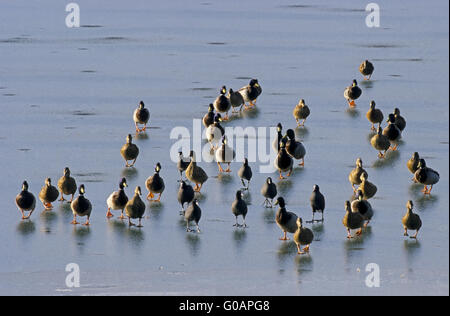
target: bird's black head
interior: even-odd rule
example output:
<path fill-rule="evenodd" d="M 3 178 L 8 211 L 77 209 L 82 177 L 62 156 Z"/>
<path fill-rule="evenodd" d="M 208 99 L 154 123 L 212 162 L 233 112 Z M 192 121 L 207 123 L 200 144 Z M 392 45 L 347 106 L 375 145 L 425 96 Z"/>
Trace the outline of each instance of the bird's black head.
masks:
<path fill-rule="evenodd" d="M 226 86 L 222 86 L 221 91 L 220 89 L 220 94 L 223 95 L 225 95 L 227 91 Z"/>
<path fill-rule="evenodd" d="M 158 162 L 155 167 L 155 172 L 159 173 L 159 172 L 161 169 L 161 164 Z"/>
<path fill-rule="evenodd" d="M 319 192 L 320 189 L 318 185 L 316 183 L 313 187 L 313 191 L 315 192 Z"/>
<path fill-rule="evenodd" d="M 140 101 L 139 104 L 139 108 L 141 109 L 145 107 L 145 105 L 143 101 Z"/>
<path fill-rule="evenodd" d="M 286 132 L 286 134 L 290 140 L 294 140 L 295 138 L 295 134 L 294 130 L 290 129 L 289 128 Z"/>
<path fill-rule="evenodd" d="M 27 181 L 23 181 L 22 187 L 22 191 L 28 191 L 28 186 L 29 188 Z"/>
<path fill-rule="evenodd" d="M 391 123 L 395 123 L 395 115 L 391 113 L 391 114 L 388 115 L 388 119 L 387 122 Z"/>
<path fill-rule="evenodd" d="M 279 205 L 282 208 L 284 208 L 286 204 L 285 205 L 285 201 L 283 197 L 278 197 L 275 203 L 275 205 Z"/>
<path fill-rule="evenodd" d="M 214 107 L 212 103 L 210 103 L 208 107 L 208 111 L 211 112 L 213 112 L 214 111 Z"/>
<path fill-rule="evenodd" d="M 119 184 L 119 188 L 122 189 L 123 189 L 123 188 L 128 186 L 125 178 L 122 178 Z"/>
<path fill-rule="evenodd" d="M 424 168 L 426 167 L 426 163 L 424 159 L 420 159 L 419 162 L 418 167 L 420 168 Z"/>
<path fill-rule="evenodd" d="M 81 184 L 79 188 L 79 193 L 80 195 L 84 195 L 85 193 L 85 188 L 84 184 Z"/>

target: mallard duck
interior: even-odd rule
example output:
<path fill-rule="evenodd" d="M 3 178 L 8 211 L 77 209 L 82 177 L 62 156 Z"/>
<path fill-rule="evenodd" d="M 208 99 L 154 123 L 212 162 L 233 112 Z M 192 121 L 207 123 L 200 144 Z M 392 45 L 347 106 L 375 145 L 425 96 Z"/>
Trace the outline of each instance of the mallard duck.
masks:
<path fill-rule="evenodd" d="M 364 76 L 364 80 L 370 80 L 374 70 L 374 67 L 372 63 L 367 60 L 364 60 L 359 67 L 359 69 L 360 73 Z M 365 77 L 368 76 L 368 78 Z"/>
<path fill-rule="evenodd" d="M 64 195 L 71 195 L 71 198 L 69 202 L 70 204 L 73 200 L 75 194 L 77 190 L 77 186 L 76 182 L 74 178 L 70 176 L 70 168 L 66 167 L 63 172 L 63 176 L 59 179 L 57 185 L 61 196 L 59 200 L 64 202 Z"/>
<path fill-rule="evenodd" d="M 361 96 L 362 92 L 363 91 L 359 88 L 356 80 L 353 80 L 353 81 L 352 85 L 346 88 L 344 92 L 344 96 L 346 99 L 350 107 L 352 107 L 356 106 L 355 101 L 357 99 Z"/>
<path fill-rule="evenodd" d="M 214 123 L 215 114 L 214 109 L 214 107 L 212 103 L 210 103 L 208 109 L 208 111 L 204 116 L 202 120 L 204 126 L 207 128 L 212 124 Z"/>
<path fill-rule="evenodd" d="M 153 176 L 151 176 L 147 179 L 145 184 L 147 189 L 149 192 L 146 199 L 152 202 L 160 202 L 161 196 L 165 188 L 164 179 L 160 176 L 161 164 L 158 162 L 155 167 L 155 172 Z M 155 200 L 153 199 L 155 193 L 159 195 L 157 199 Z"/>
<path fill-rule="evenodd" d="M 249 189 L 249 185 L 252 177 L 252 170 L 250 166 L 249 165 L 247 157 L 246 159 L 245 157 L 243 163 L 241 167 L 238 171 L 238 175 L 243 185 L 243 190 L 247 190 Z M 245 184 L 244 180 L 247 180 L 247 187 Z"/>
<path fill-rule="evenodd" d="M 362 173 L 360 179 L 361 179 L 361 183 L 358 188 L 358 190 L 361 190 L 363 194 L 363 198 L 367 200 L 368 199 L 372 198 L 376 193 L 377 191 L 377 187 L 372 183 L 367 180 L 368 176 L 368 174 L 366 173 Z"/>
<path fill-rule="evenodd" d="M 231 210 L 236 220 L 235 224 L 232 226 L 246 228 L 247 226 L 245 222 L 246 215 L 248 210 L 246 202 L 243 199 L 243 195 L 242 193 L 239 189 L 236 193 L 236 198 L 233 202 L 231 208 Z M 243 224 L 238 224 L 238 216 L 242 216 L 243 218 Z"/>
<path fill-rule="evenodd" d="M 440 177 L 439 173 L 436 171 L 432 169 L 427 167 L 424 159 L 420 159 L 419 161 L 418 168 L 415 173 L 414 176 L 414 180 L 419 183 L 424 185 L 424 189 L 421 191 L 425 194 L 430 194 L 434 184 L 435 184 L 439 181 Z M 428 185 L 430 185 L 430 187 L 428 190 Z"/>
<path fill-rule="evenodd" d="M 413 174 L 419 169 L 419 165 L 420 159 L 419 154 L 418 152 L 414 152 L 412 156 L 407 162 L 407 167 L 409 171 Z M 412 181 L 414 181 L 414 177 L 413 176 Z"/>
<path fill-rule="evenodd" d="M 310 110 L 308 106 L 305 103 L 304 99 L 301 99 L 294 109 L 293 111 L 293 115 L 297 123 L 297 125 L 298 127 L 303 126 L 307 118 L 310 114 Z M 301 120 L 303 120 L 302 122 L 298 122 Z"/>
<path fill-rule="evenodd" d="M 412 208 L 413 210 L 413 201 L 409 200 L 406 205 L 407 209 L 406 213 L 402 219 L 402 223 L 404 228 L 404 236 L 409 236 L 408 234 L 408 230 L 416 230 L 416 231 L 415 235 L 409 238 L 416 239 L 419 231 L 422 225 L 422 222 L 419 215 L 414 213 L 413 214 Z"/>
<path fill-rule="evenodd" d="M 235 108 L 239 108 L 239 111 L 241 111 L 244 104 L 245 104 L 243 96 L 237 91 L 233 91 L 230 87 L 228 97 L 230 101 L 232 108 L 232 113 L 235 113 Z"/>
<path fill-rule="evenodd" d="M 181 205 L 182 209 L 180 213 L 181 214 L 185 214 L 184 205 L 186 203 L 190 203 L 194 200 L 195 194 L 194 190 L 191 185 L 187 184 L 186 183 L 185 181 L 181 181 L 180 187 L 177 196 L 178 201 Z"/>
<path fill-rule="evenodd" d="M 345 207 L 346 213 L 344 217 L 342 222 L 343 224 L 347 229 L 347 238 L 351 239 L 352 238 L 353 238 L 351 234 L 351 230 L 355 229 L 359 229 L 356 234 L 358 236 L 362 234 L 362 228 L 364 224 L 364 220 L 363 216 L 359 213 L 355 213 L 351 211 L 351 206 L 350 201 L 347 200 L 345 203 Z"/>
<path fill-rule="evenodd" d="M 17 206 L 22 214 L 22 219 L 29 219 L 32 214 L 34 211 L 36 204 L 36 200 L 34 196 L 31 192 L 28 191 L 29 187 L 27 181 L 24 181 L 22 185 L 22 189 L 21 191 L 16 197 L 15 201 Z M 25 212 L 26 212 L 28 211 L 30 212 L 28 216 L 25 216 Z"/>
<path fill-rule="evenodd" d="M 288 140 L 286 144 L 286 150 L 289 155 L 294 158 L 298 160 L 301 160 L 300 166 L 304 166 L 304 158 L 306 154 L 306 150 L 303 144 L 295 139 L 295 133 L 292 129 L 288 129 L 286 133 L 286 138 L 287 136 Z"/>
<path fill-rule="evenodd" d="M 287 176 L 288 178 L 291 174 L 293 169 L 293 160 L 291 156 L 287 153 L 285 144 L 282 140 L 280 143 L 280 149 L 275 159 L 274 164 L 275 168 L 278 170 L 280 179 L 285 179 L 285 177 L 283 177 L 282 172 L 288 172 Z"/>
<path fill-rule="evenodd" d="M 221 125 L 220 123 L 222 120 L 220 113 L 216 113 L 215 117 L 214 118 L 214 123 L 209 126 L 206 130 L 205 133 L 206 133 L 206 137 L 212 148 L 216 149 L 220 143 L 220 142 L 222 138 L 225 134 L 225 130 Z"/>
<path fill-rule="evenodd" d="M 383 134 L 381 126 L 379 126 L 376 134 L 371 138 L 370 142 L 373 148 L 374 148 L 379 151 L 378 156 L 378 158 L 382 159 L 385 158 L 387 151 L 391 148 L 391 144 L 389 138 Z M 381 152 L 384 151 L 384 153 Z"/>
<path fill-rule="evenodd" d="M 217 112 L 226 113 L 224 119 L 224 120 L 228 120 L 229 119 L 228 115 L 228 111 L 229 111 L 231 107 L 231 103 L 229 98 L 226 95 L 227 91 L 225 86 L 222 86 L 219 96 L 216 98 L 213 104 L 216 111 Z"/>
<path fill-rule="evenodd" d="M 148 123 L 150 116 L 150 114 L 143 101 L 140 101 L 138 108 L 134 111 L 133 118 L 135 125 L 136 131 L 137 133 L 146 131 L 146 124 Z M 142 129 L 138 128 L 138 124 L 142 124 L 144 125 Z"/>
<path fill-rule="evenodd" d="M 325 200 L 324 196 L 320 191 L 320 189 L 318 185 L 314 185 L 313 187 L 313 191 L 310 197 L 310 203 L 312 210 L 313 215 L 311 220 L 310 223 L 314 223 L 315 221 L 320 222 L 324 221 L 323 213 L 325 208 Z M 314 216 L 316 212 L 320 212 L 322 216 L 321 220 L 314 220 Z"/>
<path fill-rule="evenodd" d="M 386 126 L 383 130 L 382 134 L 388 138 L 391 143 L 395 143 L 394 147 L 393 148 L 392 145 L 390 149 L 394 151 L 397 150 L 398 144 L 399 139 L 400 141 L 401 135 L 401 131 L 397 126 L 395 123 L 395 118 L 394 114 L 389 114 L 387 122 L 388 122 L 388 126 Z"/>
<path fill-rule="evenodd" d="M 397 108 L 395 108 L 393 113 L 395 117 L 395 121 L 394 122 L 397 127 L 402 131 L 405 129 L 406 125 L 406 120 L 400 114 L 400 110 Z"/>
<path fill-rule="evenodd" d="M 251 79 L 248 85 L 245 86 L 238 90 L 238 91 L 242 96 L 244 100 L 245 103 L 249 102 L 249 105 L 244 104 L 245 109 L 246 108 L 256 106 L 256 100 L 258 96 L 262 93 L 262 89 L 260 85 L 259 84 L 257 79 Z"/>
<path fill-rule="evenodd" d="M 57 188 L 51 184 L 51 179 L 46 177 L 45 184 L 41 189 L 39 196 L 40 201 L 42 202 L 46 210 L 54 208 L 53 207 L 51 203 L 57 200 L 58 196 L 59 196 L 59 192 Z"/>
<path fill-rule="evenodd" d="M 180 173 L 180 181 L 183 180 L 183 172 L 186 170 L 190 163 L 190 158 L 188 157 L 184 157 L 182 152 L 180 150 L 179 155 L 179 160 L 177 164 L 177 168 Z"/>
<path fill-rule="evenodd" d="M 199 192 L 201 190 L 203 183 L 207 181 L 208 177 L 206 173 L 201 167 L 197 166 L 194 150 L 190 152 L 191 161 L 188 167 L 185 172 L 187 179 L 192 182 L 196 184 L 194 190 L 194 191 Z"/>
<path fill-rule="evenodd" d="M 310 245 L 314 239 L 314 235 L 312 231 L 308 228 L 304 227 L 303 226 L 302 218 L 298 217 L 296 221 L 297 226 L 297 230 L 294 234 L 293 238 L 297 246 L 298 252 L 298 254 L 304 254 L 305 252 L 309 252 Z M 305 246 L 303 250 L 302 251 L 301 246 Z"/>
<path fill-rule="evenodd" d="M 191 221 L 195 222 L 197 228 L 197 232 L 200 233 L 200 229 L 198 224 L 200 220 L 202 212 L 198 204 L 198 200 L 194 199 L 192 203 L 186 210 L 184 215 L 186 222 L 187 226 L 186 230 L 187 232 L 191 232 L 195 231 L 191 229 L 189 227 Z"/>
<path fill-rule="evenodd" d="M 142 195 L 140 186 L 135 187 L 135 193 L 133 197 L 127 203 L 125 207 L 125 211 L 127 216 L 128 216 L 129 226 L 143 227 L 141 223 L 142 218 L 144 215 L 146 207 L 145 203 L 144 203 L 140 197 Z M 138 218 L 139 220 L 139 224 L 137 225 L 133 224 L 130 219 L 135 219 Z"/>
<path fill-rule="evenodd" d="M 222 138 L 222 145 L 217 149 L 215 153 L 215 157 L 219 170 L 219 172 L 231 172 L 230 166 L 231 162 L 235 159 L 236 154 L 233 148 L 229 147 L 227 144 L 227 137 L 224 135 Z M 221 165 L 221 163 L 227 163 L 228 166 L 226 170 L 224 171 Z"/>
<path fill-rule="evenodd" d="M 363 163 L 361 158 L 357 158 L 356 162 L 356 166 L 350 173 L 348 177 L 348 179 L 352 186 L 353 191 L 356 192 L 355 184 L 356 185 L 362 184 L 361 183 L 361 178 L 360 178 L 363 173 L 367 174 L 367 173 L 363 167 Z"/>
<path fill-rule="evenodd" d="M 279 123 L 277 125 L 277 134 L 274 140 L 273 141 L 272 146 L 276 153 L 278 153 L 280 149 L 280 143 L 283 137 L 282 132 L 282 125 L 283 124 Z"/>
<path fill-rule="evenodd" d="M 73 214 L 73 220 L 71 224 L 75 225 L 79 224 L 76 219 L 77 216 L 83 217 L 85 216 L 87 217 L 86 222 L 82 225 L 86 226 L 90 226 L 90 222 L 89 222 L 92 209 L 92 206 L 90 201 L 84 196 L 85 192 L 85 188 L 84 184 L 81 184 L 79 188 L 79 195 L 76 199 L 71 202 L 71 207 Z"/>
<path fill-rule="evenodd" d="M 283 197 L 278 197 L 274 205 L 280 205 L 275 218 L 277 224 L 283 232 L 285 234 L 279 239 L 284 241 L 288 240 L 287 234 L 288 232 L 294 234 L 297 230 L 298 226 L 297 225 L 297 215 L 291 212 L 287 211 L 285 205 L 285 201 Z"/>
<path fill-rule="evenodd" d="M 118 219 L 123 219 L 125 218 L 124 213 L 124 209 L 129 199 L 128 198 L 123 188 L 128 186 L 125 178 L 122 178 L 119 184 L 119 190 L 112 193 L 110 195 L 107 200 L 107 204 L 108 210 L 106 215 L 108 219 L 109 218 L 114 216 L 111 212 L 111 210 L 121 210 L 121 215 Z"/>
<path fill-rule="evenodd" d="M 371 220 L 373 216 L 373 210 L 370 204 L 367 200 L 363 199 L 363 193 L 360 189 L 357 192 L 357 199 L 351 202 L 351 209 L 353 213 L 360 213 L 363 217 L 366 222 L 363 227 L 367 227 Z"/>
<path fill-rule="evenodd" d="M 271 177 L 268 177 L 265 182 L 261 190 L 261 193 L 265 199 L 264 203 L 262 204 L 266 207 L 268 207 L 272 208 L 273 206 L 273 199 L 276 197 L 277 193 L 277 187 L 275 183 L 273 182 Z"/>
<path fill-rule="evenodd" d="M 126 163 L 126 167 L 133 167 L 139 154 L 139 149 L 136 145 L 132 143 L 132 137 L 129 133 L 126 139 L 126 144 L 123 145 L 120 152 L 121 152 L 122 157 L 125 159 Z M 133 162 L 129 165 L 128 161 L 132 160 Z"/>
<path fill-rule="evenodd" d="M 374 124 L 379 124 L 378 126 L 380 127 L 384 117 L 382 111 L 376 108 L 375 109 L 376 104 L 375 101 L 372 100 L 370 103 L 370 108 L 366 114 L 366 118 L 368 119 L 371 124 L 372 122 L 371 130 L 376 130 Z"/>

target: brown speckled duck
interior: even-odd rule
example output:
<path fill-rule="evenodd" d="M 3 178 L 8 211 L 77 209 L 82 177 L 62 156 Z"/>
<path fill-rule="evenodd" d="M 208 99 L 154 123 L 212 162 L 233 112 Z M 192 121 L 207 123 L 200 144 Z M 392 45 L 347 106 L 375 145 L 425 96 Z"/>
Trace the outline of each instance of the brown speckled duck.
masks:
<path fill-rule="evenodd" d="M 301 99 L 294 109 L 293 111 L 293 115 L 297 123 L 297 125 L 298 127 L 303 126 L 307 118 L 310 114 L 310 110 L 308 106 L 305 103 L 304 99 Z M 302 120 L 302 122 L 299 121 Z"/>
<path fill-rule="evenodd" d="M 361 174 L 365 173 L 366 175 L 367 173 L 363 168 L 363 163 L 361 158 L 357 158 L 356 162 L 356 166 L 350 173 L 348 177 L 348 179 L 352 186 L 353 191 L 356 192 L 355 184 L 356 185 L 362 184 L 361 183 Z"/>
<path fill-rule="evenodd" d="M 185 172 L 187 179 L 192 182 L 196 184 L 194 190 L 194 191 L 199 192 L 201 190 L 203 183 L 207 181 L 208 177 L 206 173 L 201 167 L 197 166 L 196 158 L 194 151 L 190 152 L 191 161 L 188 167 Z"/>
<path fill-rule="evenodd" d="M 371 124 L 372 122 L 371 130 L 376 130 L 374 124 L 379 124 L 378 126 L 380 127 L 384 117 L 382 111 L 378 109 L 375 107 L 376 105 L 375 101 L 372 100 L 370 103 L 370 108 L 366 114 L 366 118 L 368 119 Z"/>
<path fill-rule="evenodd" d="M 45 180 L 45 184 L 41 189 L 39 196 L 40 201 L 42 202 L 46 210 L 52 209 L 53 207 L 52 202 L 56 201 L 59 195 L 58 189 L 51 184 L 51 180 L 52 179 L 48 178 Z"/>

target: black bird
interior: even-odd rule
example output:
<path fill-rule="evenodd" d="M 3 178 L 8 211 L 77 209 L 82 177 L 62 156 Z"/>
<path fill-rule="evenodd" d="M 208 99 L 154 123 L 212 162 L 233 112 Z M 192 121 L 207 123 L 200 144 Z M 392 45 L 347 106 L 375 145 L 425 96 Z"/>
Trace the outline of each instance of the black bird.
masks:
<path fill-rule="evenodd" d="M 74 217 L 73 216 L 73 221 L 70 223 L 75 225 L 79 224 L 76 220 L 77 215 L 78 216 L 83 217 L 83 216 L 87 216 L 86 222 L 82 225 L 86 226 L 90 226 L 90 222 L 89 222 L 92 209 L 92 207 L 91 203 L 88 199 L 84 197 L 85 191 L 85 189 L 84 184 L 81 184 L 79 188 L 79 195 L 76 199 L 71 202 L 71 207 Z"/>
<path fill-rule="evenodd" d="M 310 223 L 314 223 L 314 221 L 320 222 L 324 222 L 323 212 L 325 208 L 325 199 L 323 195 L 320 191 L 320 189 L 318 185 L 314 185 L 313 187 L 313 191 L 310 197 L 310 202 L 313 214 L 313 217 Z M 314 216 L 316 212 L 320 212 L 322 216 L 321 220 L 316 220 L 315 221 Z"/>
<path fill-rule="evenodd" d="M 261 194 L 265 197 L 265 200 L 263 204 L 266 207 L 268 207 L 272 208 L 273 206 L 273 199 L 276 197 L 277 193 L 277 187 L 275 183 L 273 182 L 271 177 L 267 177 L 266 181 L 261 190 Z"/>
<path fill-rule="evenodd" d="M 401 136 L 401 131 L 397 126 L 395 123 L 395 115 L 391 113 L 392 114 L 389 114 L 387 122 L 388 122 L 388 126 L 384 128 L 382 134 L 388 138 L 391 143 L 396 142 L 395 147 L 391 148 L 393 151 L 397 150 L 398 144 L 397 142 L 400 140 Z"/>
<path fill-rule="evenodd" d="M 16 196 L 16 204 L 22 214 L 22 219 L 29 219 L 34 210 L 36 204 L 36 200 L 33 194 L 28 191 L 29 186 L 28 185 L 27 181 L 24 181 L 22 185 L 22 189 L 20 193 Z M 30 212 L 28 216 L 25 216 L 24 211 L 28 211 Z"/>
<path fill-rule="evenodd" d="M 239 170 L 238 171 L 238 176 L 239 176 L 244 187 L 243 189 L 246 190 L 250 189 L 249 188 L 250 181 L 252 177 L 252 172 L 251 168 L 248 163 L 248 159 L 246 158 L 245 157 L 243 164 Z M 247 186 L 245 184 L 244 180 L 246 180 L 248 181 Z"/>
<path fill-rule="evenodd" d="M 210 103 L 208 109 L 208 111 L 204 116 L 202 120 L 204 126 L 207 128 L 214 123 L 215 114 L 214 109 L 214 107 L 212 103 Z"/>
<path fill-rule="evenodd" d="M 179 215 L 183 215 L 185 214 L 184 205 L 186 203 L 190 204 L 189 203 L 193 201 L 195 195 L 194 190 L 191 185 L 187 184 L 186 183 L 185 181 L 181 181 L 180 187 L 177 196 L 178 202 L 181 204 L 182 210 Z"/>
<path fill-rule="evenodd" d="M 248 227 L 245 222 L 245 218 L 247 213 L 247 206 L 246 202 L 242 199 L 243 195 L 241 191 L 239 189 L 236 193 L 236 197 L 235 201 L 233 201 L 231 209 L 233 214 L 236 219 L 236 223 L 232 226 L 240 227 L 244 227 L 244 228 Z M 237 219 L 241 214 L 243 218 L 243 224 L 238 224 L 238 220 Z"/>
<path fill-rule="evenodd" d="M 198 200 L 194 199 L 192 203 L 186 210 L 184 216 L 186 220 L 187 224 L 187 232 L 190 232 L 195 231 L 189 228 L 190 222 L 193 221 L 195 222 L 197 228 L 197 232 L 200 233 L 199 225 L 198 224 L 200 220 L 202 211 L 201 210 L 198 204 Z"/>
<path fill-rule="evenodd" d="M 183 179 L 183 172 L 186 170 L 190 163 L 190 157 L 184 157 L 182 152 L 180 150 L 179 155 L 179 160 L 177 164 L 177 168 L 180 173 L 180 179 L 178 182 L 182 181 Z"/>

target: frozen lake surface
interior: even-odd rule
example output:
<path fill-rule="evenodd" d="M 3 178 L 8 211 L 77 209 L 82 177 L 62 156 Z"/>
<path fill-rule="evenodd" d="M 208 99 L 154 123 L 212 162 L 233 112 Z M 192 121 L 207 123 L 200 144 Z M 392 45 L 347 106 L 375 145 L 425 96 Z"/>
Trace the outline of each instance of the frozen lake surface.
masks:
<path fill-rule="evenodd" d="M 152 6 L 146 1 L 79 1 L 82 27 L 73 30 L 65 27 L 65 4 L 60 1 L 18 1 L 0 3 L 0 152 L 2 156 L 0 190 L 2 217 L 0 224 L 0 294 L 36 295 L 98 294 L 267 295 L 449 295 L 449 152 L 448 1 L 421 2 L 377 1 L 381 8 L 381 28 L 372 29 L 365 26 L 367 2 L 315 1 L 310 5 L 293 1 L 229 1 L 225 4 L 202 1 L 176 1 Z M 312 225 L 315 236 L 310 255 L 298 256 L 294 241 L 278 241 L 282 234 L 274 219 L 275 210 L 263 209 L 260 189 L 268 174 L 255 173 L 246 199 L 249 203 L 248 230 L 235 229 L 230 207 L 241 184 L 236 174 L 241 162 L 232 163 L 233 174 L 218 176 L 216 163 L 200 163 L 210 177 L 202 189 L 202 234 L 187 234 L 176 199 L 178 173 L 169 156 L 171 128 L 179 125 L 192 129 L 192 119 L 201 118 L 223 84 L 236 90 L 249 82 L 250 77 L 258 78 L 263 90 L 257 109 L 229 122 L 226 126 L 274 127 L 279 121 L 287 128 L 296 128 L 291 111 L 301 97 L 312 108 L 305 129 L 296 130 L 307 150 L 304 168 L 296 168 L 292 177 L 277 183 L 290 211 L 310 220 L 309 196 L 315 183 L 326 196 L 325 223 Z M 29 221 L 21 221 L 14 200 L 25 178 L 36 197 L 47 176 L 56 183 L 67 165 L 79 184 L 84 183 L 93 207 L 90 228 L 70 226 L 72 216 L 69 204 L 56 202 L 53 212 L 43 213 L 41 203 Z M 160 205 L 148 205 L 143 229 L 130 228 L 116 218 L 106 220 L 106 197 L 117 188 L 120 177 L 127 176 L 129 197 L 138 184 L 146 196 L 144 181 L 152 174 L 156 162 L 161 162 L 166 188 Z M 370 226 L 360 239 L 348 240 L 342 222 L 345 201 L 353 195 L 347 177 L 357 157 L 362 157 L 370 179 L 379 189 L 371 202 L 376 214 Z M 364 116 L 372 99 L 386 116 L 397 106 L 408 122 L 400 149 L 381 163 L 370 143 L 370 125 Z M 147 136 L 135 141 L 142 150 L 134 169 L 125 169 L 119 151 L 128 133 L 134 133 L 132 113 L 140 100 L 144 100 L 152 113 Z M 417 150 L 431 168 L 440 171 L 441 178 L 430 196 L 424 197 L 420 185 L 413 184 L 405 162 Z M 363 81 L 357 67 L 365 59 L 373 60 L 376 69 L 372 81 L 360 84 L 364 92 L 354 111 L 350 113 L 342 92 L 354 78 Z M 413 200 L 424 224 L 417 241 L 404 238 L 401 222 L 408 199 Z M 68 289 L 65 284 L 67 263 L 78 263 L 81 270 L 81 288 Z M 381 285 L 378 289 L 365 287 L 366 265 L 374 262 L 380 266 Z"/>

